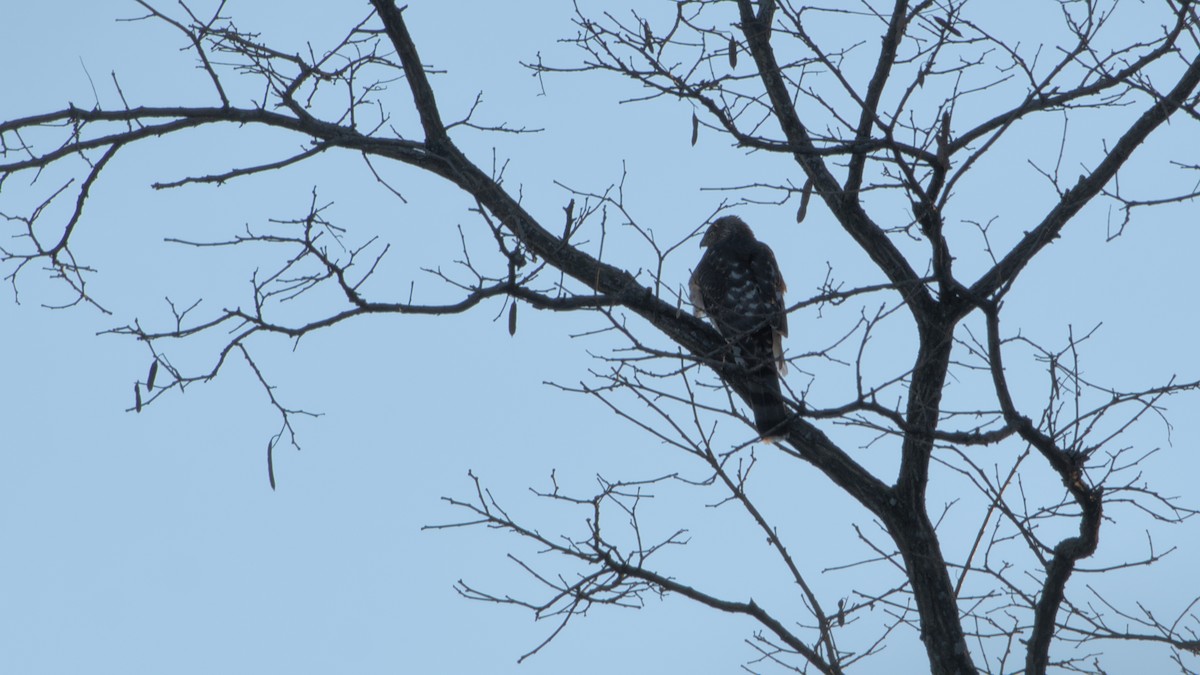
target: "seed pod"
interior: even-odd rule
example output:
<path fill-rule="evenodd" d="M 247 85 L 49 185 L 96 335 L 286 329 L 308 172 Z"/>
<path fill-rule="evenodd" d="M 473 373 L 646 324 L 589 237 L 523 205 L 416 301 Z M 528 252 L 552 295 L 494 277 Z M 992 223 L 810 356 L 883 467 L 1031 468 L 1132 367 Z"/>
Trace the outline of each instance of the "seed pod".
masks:
<path fill-rule="evenodd" d="M 135 392 L 135 411 L 140 414 L 142 407 L 142 400 L 141 396 L 140 389 L 137 383 L 135 382 L 134 390 Z"/>
<path fill-rule="evenodd" d="M 147 391 L 152 391 L 154 386 L 159 364 L 157 358 L 151 364 L 147 378 L 146 387 Z"/>
<path fill-rule="evenodd" d="M 517 303 L 514 299 L 510 305 L 510 308 L 508 318 L 508 331 L 511 336 L 515 335 L 517 324 Z"/>
<path fill-rule="evenodd" d="M 948 21 L 939 17 L 935 17 L 932 19 L 944 29 L 957 37 L 963 37 L 963 34 L 958 30 Z"/>
<path fill-rule="evenodd" d="M 813 183 L 811 179 L 808 179 L 805 184 L 802 191 L 801 202 L 796 217 L 797 222 L 802 223 L 806 215 L 813 188 Z"/>
<path fill-rule="evenodd" d="M 693 113 L 692 126 L 691 145 L 695 146 L 698 140 L 699 122 L 698 118 L 695 113 Z"/>
<path fill-rule="evenodd" d="M 650 27 L 647 20 L 643 20 L 643 24 L 645 48 L 648 50 L 652 49 L 654 38 Z"/>
<path fill-rule="evenodd" d="M 731 69 L 735 69 L 737 65 L 738 55 L 738 46 L 736 41 L 732 36 L 729 41 L 728 50 L 729 65 Z"/>

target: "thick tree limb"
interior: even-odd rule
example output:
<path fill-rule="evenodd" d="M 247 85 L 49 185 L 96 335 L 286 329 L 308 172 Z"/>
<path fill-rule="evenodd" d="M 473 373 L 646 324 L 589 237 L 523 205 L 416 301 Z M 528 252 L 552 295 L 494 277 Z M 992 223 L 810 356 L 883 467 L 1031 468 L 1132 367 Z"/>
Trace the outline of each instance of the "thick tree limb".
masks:
<path fill-rule="evenodd" d="M 1152 133 L 1193 96 L 1200 83 L 1200 57 L 1194 59 L 1169 93 L 1153 103 L 1127 130 L 1091 173 L 1080 178 L 1076 185 L 1063 194 L 1060 200 L 1035 228 L 1027 233 L 1008 254 L 971 286 L 970 293 L 977 298 L 990 297 L 1012 283 L 1020 272 L 1039 251 L 1058 237 L 1067 223 L 1114 178 L 1134 152 Z M 963 315 L 974 308 L 969 304 L 964 304 L 959 311 Z"/>

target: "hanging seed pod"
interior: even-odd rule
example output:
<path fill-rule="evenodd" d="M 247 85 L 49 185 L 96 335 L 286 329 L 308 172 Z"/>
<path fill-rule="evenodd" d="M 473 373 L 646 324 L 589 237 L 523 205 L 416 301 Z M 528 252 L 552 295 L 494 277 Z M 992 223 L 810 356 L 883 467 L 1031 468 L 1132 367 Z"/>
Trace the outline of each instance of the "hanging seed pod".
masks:
<path fill-rule="evenodd" d="M 651 29 L 647 21 L 643 20 L 644 39 L 645 49 L 648 50 L 652 49 L 653 45 L 654 39 Z"/>
<path fill-rule="evenodd" d="M 695 146 L 698 140 L 699 122 L 698 118 L 695 113 L 693 113 L 692 124 L 691 145 Z"/>
<path fill-rule="evenodd" d="M 510 336 L 514 336 L 517 328 L 517 303 L 514 299 L 510 305 L 508 317 L 508 331 Z"/>
<path fill-rule="evenodd" d="M 146 387 L 147 391 L 152 391 L 154 386 L 159 364 L 157 358 L 151 364 L 147 378 Z"/>
<path fill-rule="evenodd" d="M 738 57 L 738 46 L 736 41 L 732 36 L 729 41 L 728 50 L 729 65 L 731 69 L 736 69 Z"/>
<path fill-rule="evenodd" d="M 276 490 L 276 484 L 273 463 L 273 441 L 269 439 L 267 446 L 267 463 L 269 483 L 272 490 Z"/>
<path fill-rule="evenodd" d="M 135 392 L 135 412 L 140 413 L 142 408 L 142 401 L 140 389 L 137 383 L 135 382 L 134 390 Z"/>
<path fill-rule="evenodd" d="M 811 179 L 808 179 L 803 187 L 800 205 L 796 217 L 797 222 L 800 223 L 805 219 L 811 197 L 813 187 L 813 183 Z"/>

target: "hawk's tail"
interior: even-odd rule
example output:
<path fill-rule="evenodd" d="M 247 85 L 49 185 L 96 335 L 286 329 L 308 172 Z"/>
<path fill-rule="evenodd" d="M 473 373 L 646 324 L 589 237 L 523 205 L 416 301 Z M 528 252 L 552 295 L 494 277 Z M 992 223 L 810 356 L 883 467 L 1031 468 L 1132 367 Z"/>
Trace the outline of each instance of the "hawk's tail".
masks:
<path fill-rule="evenodd" d="M 781 393 L 779 378 L 773 369 L 766 369 L 750 380 L 747 392 L 750 406 L 754 416 L 756 430 L 766 440 L 773 440 L 784 435 L 789 414 Z"/>

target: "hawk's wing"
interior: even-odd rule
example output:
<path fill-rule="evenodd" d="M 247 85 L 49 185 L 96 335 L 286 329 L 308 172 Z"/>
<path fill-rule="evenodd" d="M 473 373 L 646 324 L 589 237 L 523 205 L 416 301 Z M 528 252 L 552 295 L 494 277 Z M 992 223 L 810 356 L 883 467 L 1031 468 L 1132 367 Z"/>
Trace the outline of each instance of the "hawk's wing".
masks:
<path fill-rule="evenodd" d="M 786 363 L 783 358 L 782 337 L 787 336 L 787 320 L 783 296 L 786 287 L 772 250 L 765 244 L 754 240 L 749 247 L 714 246 L 705 252 L 689 280 L 690 297 L 698 316 L 708 315 L 723 335 L 730 339 L 741 341 L 767 327 L 771 330 L 772 355 L 780 373 L 786 373 Z"/>
<path fill-rule="evenodd" d="M 769 318 L 773 336 L 772 346 L 777 368 L 781 374 L 786 374 L 787 367 L 782 348 L 782 338 L 788 336 L 787 315 L 784 294 L 786 290 L 786 284 L 772 250 L 769 246 L 761 242 L 756 242 L 757 246 L 750 261 L 751 275 L 756 282 L 758 292 L 769 309 L 765 313 Z"/>
<path fill-rule="evenodd" d="M 701 272 L 704 266 L 704 258 L 693 272 L 689 280 L 689 296 L 694 308 L 694 314 L 699 317 L 705 315 L 706 311 L 704 305 L 701 276 Z"/>

